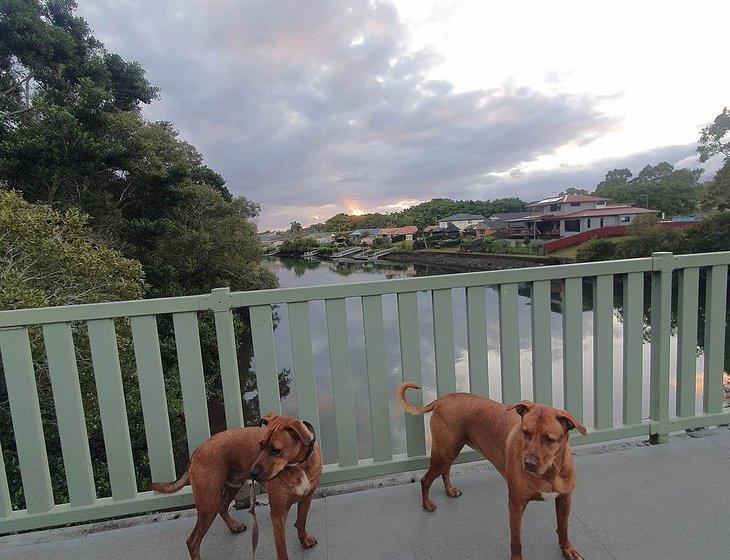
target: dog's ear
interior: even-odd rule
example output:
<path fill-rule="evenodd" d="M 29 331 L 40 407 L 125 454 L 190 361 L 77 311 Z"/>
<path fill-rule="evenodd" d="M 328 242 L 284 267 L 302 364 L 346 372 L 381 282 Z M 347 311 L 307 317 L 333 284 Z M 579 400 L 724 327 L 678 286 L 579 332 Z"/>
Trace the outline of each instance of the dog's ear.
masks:
<path fill-rule="evenodd" d="M 309 423 L 295 421 L 285 427 L 285 429 L 300 439 L 305 447 L 309 446 L 315 438 L 314 431 L 310 425 L 304 425 Z"/>
<path fill-rule="evenodd" d="M 523 400 L 508 406 L 507 410 L 515 410 L 520 416 L 524 416 L 528 412 L 536 405 L 536 404 L 528 400 Z"/>
<path fill-rule="evenodd" d="M 556 412 L 556 417 L 561 424 L 565 427 L 568 432 L 573 429 L 577 429 L 582 435 L 586 435 L 587 431 L 584 425 L 580 422 L 570 413 L 561 409 Z"/>
<path fill-rule="evenodd" d="M 260 418 L 259 425 L 260 427 L 264 427 L 274 420 L 278 415 L 274 412 L 270 412 Z"/>

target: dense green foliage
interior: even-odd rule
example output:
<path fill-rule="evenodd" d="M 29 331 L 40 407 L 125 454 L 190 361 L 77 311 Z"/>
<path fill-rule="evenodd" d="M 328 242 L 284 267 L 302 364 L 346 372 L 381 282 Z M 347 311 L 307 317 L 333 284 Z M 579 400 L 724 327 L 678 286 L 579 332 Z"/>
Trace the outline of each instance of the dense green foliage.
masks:
<path fill-rule="evenodd" d="M 93 238 L 87 224 L 89 218 L 73 208 L 63 212 L 54 211 L 50 206 L 27 203 L 18 193 L 0 190 L 0 308 L 7 309 L 75 304 L 81 302 L 98 302 L 123 299 L 135 299 L 142 296 L 146 288 L 139 262 L 125 258 L 119 253 Z"/>
<path fill-rule="evenodd" d="M 361 228 L 396 227 L 411 225 L 415 225 L 421 228 L 434 224 L 441 218 L 450 215 L 460 213 L 478 214 L 488 216 L 496 213 L 521 211 L 526 208 L 526 204 L 517 197 L 482 201 L 478 200 L 454 200 L 439 198 L 410 207 L 401 211 L 385 214 L 375 213 L 365 214 L 358 216 L 341 213 L 334 216 L 325 221 L 325 231 L 348 231 Z"/>
<path fill-rule="evenodd" d="M 653 166 L 647 165 L 635 176 L 627 169 L 615 169 L 607 172 L 604 180 L 598 184 L 594 194 L 608 198 L 615 202 L 633 204 L 639 206 L 644 206 L 664 212 L 668 217 L 685 214 L 693 214 L 696 210 L 700 187 L 699 180 L 703 169 L 676 169 L 669 163 L 663 162 Z"/>
<path fill-rule="evenodd" d="M 614 242 L 606 240 L 593 240 L 581 246 L 577 253 L 577 260 L 584 262 L 590 261 L 646 257 L 657 251 L 670 251 L 676 254 L 683 254 L 722 251 L 730 251 L 730 212 L 714 213 L 701 220 L 697 225 L 682 229 L 669 229 L 646 220 L 631 225 L 628 236 Z"/>
<path fill-rule="evenodd" d="M 286 239 L 278 249 L 278 253 L 285 255 L 300 255 L 318 246 L 318 242 L 314 239 L 310 237 L 293 237 L 295 238 Z"/>

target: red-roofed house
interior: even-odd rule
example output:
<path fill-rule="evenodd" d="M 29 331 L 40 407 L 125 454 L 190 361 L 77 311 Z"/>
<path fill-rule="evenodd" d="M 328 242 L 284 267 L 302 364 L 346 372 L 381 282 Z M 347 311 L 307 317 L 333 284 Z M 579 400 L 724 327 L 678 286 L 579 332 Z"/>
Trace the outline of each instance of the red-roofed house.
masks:
<path fill-rule="evenodd" d="M 402 227 L 397 227 L 383 228 L 380 232 L 381 237 L 387 237 L 392 242 L 407 240 L 413 240 L 414 236 L 417 234 L 418 230 L 417 226 L 406 226 Z"/>

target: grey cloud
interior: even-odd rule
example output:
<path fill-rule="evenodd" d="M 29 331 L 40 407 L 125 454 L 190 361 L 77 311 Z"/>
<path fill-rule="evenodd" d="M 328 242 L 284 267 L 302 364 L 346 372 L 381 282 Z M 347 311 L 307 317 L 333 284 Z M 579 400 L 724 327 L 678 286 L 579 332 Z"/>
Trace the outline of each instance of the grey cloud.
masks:
<path fill-rule="evenodd" d="M 515 85 L 456 93 L 449 82 L 429 80 L 426 74 L 440 58 L 433 51 L 406 52 L 406 32 L 393 5 L 387 2 L 293 1 L 224 1 L 154 0 L 141 4 L 104 0 L 79 6 L 99 37 L 112 49 L 143 64 L 152 82 L 162 87 L 163 99 L 145 110 L 149 118 L 169 120 L 206 155 L 207 163 L 224 174 L 233 190 L 263 204 L 262 226 L 283 224 L 281 216 L 271 225 L 266 215 L 301 217 L 283 211 L 284 207 L 313 207 L 355 199 L 370 208 L 404 199 L 425 199 L 447 193 L 462 197 L 473 191 L 491 192 L 505 181 L 485 185 L 489 173 L 507 170 L 567 143 L 588 143 L 619 125 L 597 108 L 602 98 L 590 95 L 548 94 Z"/>

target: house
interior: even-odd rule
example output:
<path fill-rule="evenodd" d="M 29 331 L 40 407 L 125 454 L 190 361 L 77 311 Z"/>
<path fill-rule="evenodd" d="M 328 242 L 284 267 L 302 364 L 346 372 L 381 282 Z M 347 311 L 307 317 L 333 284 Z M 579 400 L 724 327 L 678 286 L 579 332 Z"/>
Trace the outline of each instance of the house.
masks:
<path fill-rule="evenodd" d="M 660 211 L 626 205 L 614 205 L 597 208 L 584 210 L 559 216 L 552 219 L 559 219 L 559 227 L 560 237 L 565 237 L 593 229 L 614 226 L 625 226 L 630 224 L 634 220 L 636 216 L 644 214 L 661 214 Z"/>
<path fill-rule="evenodd" d="M 362 229 L 357 229 L 351 232 L 348 237 L 349 237 L 350 242 L 358 244 L 367 238 L 371 238 L 371 243 L 373 238 L 379 236 L 382 228 L 360 228 Z"/>
<path fill-rule="evenodd" d="M 476 235 L 476 237 L 479 238 L 492 235 L 496 232 L 498 228 L 486 221 L 477 223 L 474 227 L 473 225 Z"/>
<path fill-rule="evenodd" d="M 380 232 L 380 236 L 387 238 L 392 242 L 407 240 L 413 240 L 418 231 L 417 226 L 405 226 L 403 227 L 397 227 L 383 228 Z"/>
<path fill-rule="evenodd" d="M 509 226 L 515 236 L 544 237 L 559 237 L 561 217 L 567 215 L 581 211 L 598 209 L 606 207 L 610 200 L 600 196 L 578 194 L 580 195 L 562 195 L 544 199 L 527 205 L 529 214 L 507 220 Z"/>
<path fill-rule="evenodd" d="M 452 224 L 460 230 L 464 230 L 467 226 L 473 225 L 485 219 L 485 217 L 481 215 L 461 213 L 445 217 L 438 220 L 438 224 L 439 228 L 443 229 L 447 227 L 450 222 Z"/>
<path fill-rule="evenodd" d="M 431 226 L 426 226 L 423 230 L 424 235 L 425 234 L 432 234 L 438 232 L 440 228 L 439 227 L 438 225 L 429 225 Z"/>
<path fill-rule="evenodd" d="M 333 234 L 324 232 L 319 232 L 321 233 L 316 233 L 309 236 L 316 240 L 320 245 L 326 245 L 334 242 L 334 238 Z"/>

